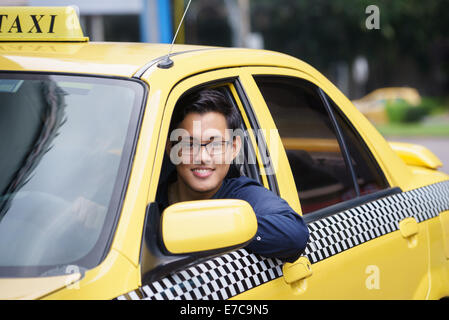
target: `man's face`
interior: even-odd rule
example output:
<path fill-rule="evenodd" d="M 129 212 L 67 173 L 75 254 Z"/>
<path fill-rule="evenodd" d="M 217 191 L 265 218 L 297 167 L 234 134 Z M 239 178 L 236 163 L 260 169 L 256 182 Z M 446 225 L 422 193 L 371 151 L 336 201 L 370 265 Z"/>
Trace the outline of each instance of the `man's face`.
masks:
<path fill-rule="evenodd" d="M 177 138 L 175 142 L 168 142 L 166 151 L 171 152 L 170 156 L 173 162 L 173 157 L 177 157 L 176 166 L 179 186 L 192 200 L 197 199 L 207 199 L 213 196 L 218 190 L 228 172 L 231 161 L 237 156 L 241 146 L 241 141 L 239 136 L 233 138 L 232 134 L 228 128 L 225 116 L 217 112 L 208 112 L 203 114 L 195 113 L 189 113 L 180 124 L 176 132 Z"/>

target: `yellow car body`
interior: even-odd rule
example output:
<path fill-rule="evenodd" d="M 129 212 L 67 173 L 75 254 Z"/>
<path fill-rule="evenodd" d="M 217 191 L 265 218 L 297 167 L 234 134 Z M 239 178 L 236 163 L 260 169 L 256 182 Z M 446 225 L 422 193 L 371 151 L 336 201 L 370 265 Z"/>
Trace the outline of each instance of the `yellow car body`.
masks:
<path fill-rule="evenodd" d="M 78 38 L 68 43 L 50 39 L 4 39 L 0 36 L 0 66 L 2 76 L 36 74 L 129 80 L 138 82 L 146 88 L 139 111 L 139 121 L 132 140 L 132 151 L 118 212 L 114 217 L 104 256 L 98 264 L 86 269 L 67 263 L 63 273 L 47 276 L 8 276 L 0 264 L 0 298 L 5 299 L 249 299 L 438 299 L 449 296 L 449 176 L 437 170 L 439 162 L 428 150 L 400 144 L 391 146 L 372 125 L 336 87 L 313 67 L 291 56 L 272 51 L 183 45 L 175 45 L 170 58 L 174 64 L 166 69 L 157 65 L 166 59 L 169 45 L 136 43 L 97 43 Z M 205 85 L 218 85 L 227 87 L 235 100 L 247 128 L 254 128 L 255 122 L 263 132 L 262 137 L 249 130 L 248 139 L 255 151 L 262 185 L 276 192 L 306 219 L 312 237 L 302 257 L 293 264 L 283 264 L 277 260 L 256 256 L 240 248 L 207 255 L 189 254 L 188 239 L 179 245 L 183 254 L 160 258 L 161 263 L 155 264 L 154 257 L 146 255 L 145 230 L 151 229 L 148 207 L 154 202 L 160 177 L 171 114 L 178 98 L 188 90 Z M 254 79 L 254 75 L 269 75 L 299 79 L 320 88 L 338 107 L 366 146 L 388 185 L 387 189 L 369 196 L 356 198 L 324 214 L 302 213 L 301 191 L 297 189 L 286 151 L 298 149 L 321 152 L 334 152 L 341 148 L 331 141 L 292 137 L 281 137 L 269 108 Z M 195 251 L 218 249 L 228 246 L 220 243 L 221 239 L 211 236 L 207 248 L 199 244 Z M 246 227 L 238 244 L 253 236 L 251 227 Z M 238 214 L 252 222 L 244 207 L 236 203 Z M 222 209 L 232 203 L 219 200 L 209 205 Z M 167 229 L 166 233 L 176 235 L 177 229 Z M 214 224 L 209 221 L 204 226 L 213 230 Z M 172 266 L 177 257 L 182 262 Z M 178 208 L 171 217 L 185 208 Z M 1 27 L 14 31 L 10 25 Z"/>

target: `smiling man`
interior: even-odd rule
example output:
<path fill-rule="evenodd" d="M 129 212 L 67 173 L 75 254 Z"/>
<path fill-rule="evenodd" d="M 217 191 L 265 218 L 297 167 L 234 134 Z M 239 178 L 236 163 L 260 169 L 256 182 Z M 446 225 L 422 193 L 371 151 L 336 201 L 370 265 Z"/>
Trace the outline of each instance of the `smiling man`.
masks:
<path fill-rule="evenodd" d="M 211 199 L 238 199 L 247 201 L 253 208 L 258 222 L 258 230 L 254 240 L 245 248 L 250 251 L 268 257 L 272 257 L 291 262 L 297 259 L 304 250 L 309 236 L 308 230 L 302 218 L 282 199 L 253 180 L 243 176 L 235 178 L 228 178 L 228 173 L 232 162 L 239 154 L 242 144 L 240 136 L 233 133 L 240 128 L 240 114 L 228 101 L 222 91 L 218 89 L 205 89 L 185 95 L 178 101 L 171 121 L 169 137 L 166 148 L 167 153 L 176 169 L 166 182 L 160 188 L 157 196 L 161 210 L 174 203 L 184 201 Z"/>

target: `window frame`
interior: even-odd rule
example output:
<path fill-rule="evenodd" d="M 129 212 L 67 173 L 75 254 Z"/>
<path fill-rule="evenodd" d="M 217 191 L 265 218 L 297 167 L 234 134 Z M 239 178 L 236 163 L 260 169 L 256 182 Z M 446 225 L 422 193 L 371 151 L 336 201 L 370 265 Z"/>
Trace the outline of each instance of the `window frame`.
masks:
<path fill-rule="evenodd" d="M 352 122 L 346 115 L 338 106 L 336 102 L 334 101 L 323 91 L 323 98 L 327 100 L 329 104 L 329 108 L 334 115 L 337 114 L 341 117 L 342 120 L 354 134 L 355 138 L 359 141 L 361 141 L 361 144 L 364 150 L 366 150 L 370 159 L 376 168 L 376 172 L 380 173 L 383 182 L 387 187 L 384 189 L 391 188 L 391 184 L 388 180 L 384 172 L 381 168 L 379 162 L 375 159 L 371 150 L 361 136 L 359 132 L 355 127 Z M 333 109 L 332 104 L 336 105 L 335 106 L 335 112 Z M 336 123 L 338 124 L 336 117 L 335 119 Z M 345 141 L 346 147 L 347 145 L 346 139 Z M 348 147 L 348 154 L 350 153 Z M 323 90 L 320 88 L 321 92 Z"/>
<path fill-rule="evenodd" d="M 330 121 L 335 131 L 336 137 L 342 152 L 343 157 L 346 165 L 350 173 L 354 189 L 356 193 L 356 198 L 360 196 L 360 190 L 358 185 L 354 167 L 353 167 L 351 159 L 348 148 L 341 129 L 337 122 L 336 118 L 331 106 L 322 89 L 318 86 L 316 86 L 315 90 L 322 102 L 325 108 L 330 119 Z"/>
<path fill-rule="evenodd" d="M 253 130 L 257 132 L 261 127 L 255 113 L 253 108 L 241 82 L 238 79 L 235 84 L 236 89 L 251 126 Z M 255 142 L 257 147 L 258 153 L 262 159 L 262 166 L 272 166 L 272 164 L 268 146 L 264 138 L 259 139 L 260 134 L 255 136 L 256 141 Z M 277 178 L 275 174 L 268 175 L 265 171 L 264 173 L 267 178 L 268 182 L 268 188 L 277 195 L 280 196 L 280 193 Z M 265 149 L 265 153 L 260 151 Z M 272 169 L 270 172 L 274 172 Z"/>
<path fill-rule="evenodd" d="M 243 119 L 242 126 L 247 127 L 245 115 L 251 128 L 246 128 L 248 132 L 248 146 L 257 161 L 256 165 L 259 176 L 263 177 L 265 173 L 263 165 L 263 155 L 258 148 L 259 143 L 250 130 L 257 130 L 258 124 L 250 106 L 245 92 L 239 80 L 240 74 L 240 69 L 227 69 L 226 71 L 216 70 L 200 74 L 193 75 L 175 84 L 171 89 L 163 108 L 161 125 L 159 129 L 158 148 L 165 146 L 170 122 L 173 114 L 174 108 L 172 97 L 178 101 L 184 94 L 202 87 L 228 87 L 227 91 L 232 97 L 232 104 L 237 108 Z M 160 230 L 160 218 L 162 214 L 156 201 L 157 187 L 156 192 L 147 205 L 144 219 L 139 260 L 142 284 L 149 283 L 165 276 L 172 272 L 184 269 L 222 254 L 241 248 L 241 245 L 231 248 L 206 251 L 187 254 L 169 254 L 163 247 Z M 153 173 L 160 172 L 153 177 L 152 182 L 159 186 L 163 164 L 163 157 L 156 152 Z M 265 187 L 271 186 L 269 182 L 265 180 L 261 184 Z M 174 93 L 176 86 L 181 92 Z M 162 158 L 160 162 L 157 160 L 158 156 Z"/>

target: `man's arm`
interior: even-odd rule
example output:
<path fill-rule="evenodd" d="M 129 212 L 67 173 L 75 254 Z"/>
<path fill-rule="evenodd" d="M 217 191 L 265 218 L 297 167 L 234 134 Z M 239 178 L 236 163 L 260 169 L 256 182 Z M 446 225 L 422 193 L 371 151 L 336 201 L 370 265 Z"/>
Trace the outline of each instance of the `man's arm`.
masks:
<path fill-rule="evenodd" d="M 224 189 L 218 192 L 227 194 L 222 194 L 223 197 L 234 198 L 244 200 L 251 204 L 257 217 L 258 225 L 258 229 L 254 239 L 246 248 L 250 251 L 268 257 L 278 258 L 284 261 L 291 262 L 295 261 L 305 249 L 309 236 L 309 231 L 302 217 L 291 208 L 286 201 L 282 199 L 253 180 L 244 177 L 234 179 L 230 179 Z"/>

